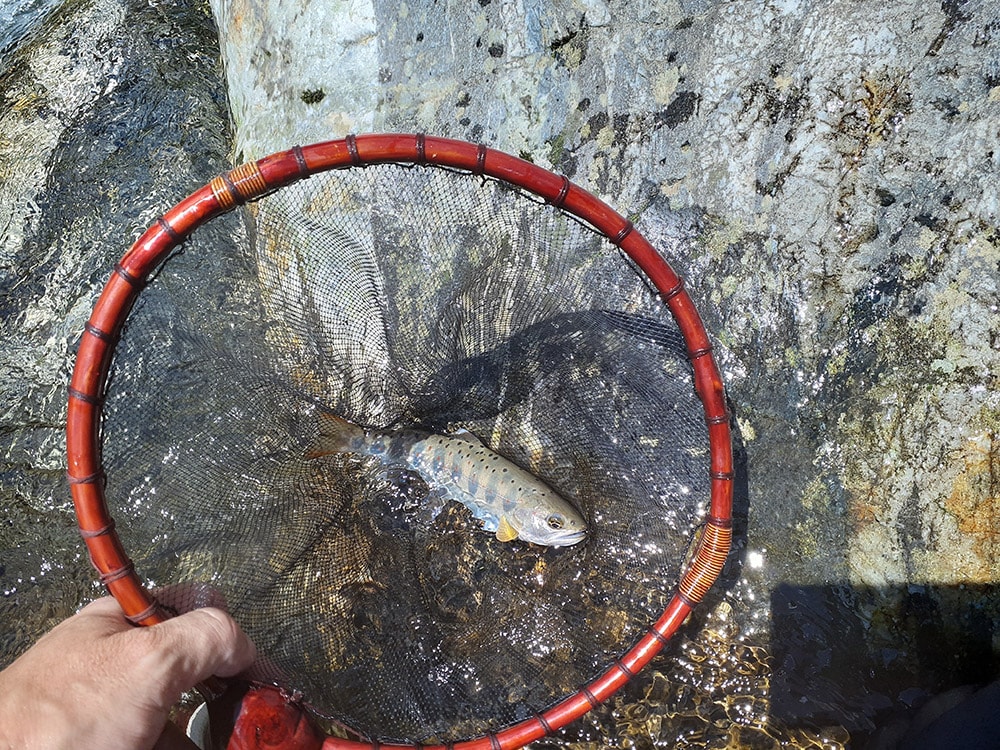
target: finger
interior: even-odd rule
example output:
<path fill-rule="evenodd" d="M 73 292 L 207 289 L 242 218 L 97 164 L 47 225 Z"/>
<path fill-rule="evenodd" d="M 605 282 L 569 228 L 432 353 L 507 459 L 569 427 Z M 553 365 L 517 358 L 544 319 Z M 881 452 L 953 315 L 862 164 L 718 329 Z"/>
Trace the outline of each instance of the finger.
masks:
<path fill-rule="evenodd" d="M 121 607 L 113 597 L 109 596 L 104 596 L 89 603 L 80 609 L 78 614 L 86 614 L 91 616 L 98 615 L 102 616 L 110 614 L 116 614 L 120 617 L 123 616 Z"/>
<path fill-rule="evenodd" d="M 249 667 L 257 656 L 254 645 L 230 616 L 216 608 L 204 608 L 187 613 L 135 633 L 153 641 L 151 664 L 145 666 L 160 674 L 162 684 L 170 690 L 164 697 L 172 701 L 185 690 L 213 675 L 227 677 L 235 675 Z"/>
<path fill-rule="evenodd" d="M 82 608 L 73 616 L 65 620 L 43 636 L 39 642 L 45 642 L 66 637 L 68 633 L 72 633 L 74 638 L 82 642 L 101 638 L 132 629 L 117 602 L 111 597 L 104 597 L 88 604 Z"/>

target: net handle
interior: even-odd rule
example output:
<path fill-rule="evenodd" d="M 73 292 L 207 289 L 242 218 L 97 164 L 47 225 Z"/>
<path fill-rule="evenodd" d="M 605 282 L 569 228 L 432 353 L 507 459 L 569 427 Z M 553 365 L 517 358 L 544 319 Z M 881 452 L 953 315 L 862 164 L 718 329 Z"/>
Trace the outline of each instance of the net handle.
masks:
<path fill-rule="evenodd" d="M 146 281 L 159 264 L 198 227 L 237 206 L 319 172 L 382 163 L 426 164 L 456 169 L 510 183 L 587 222 L 625 253 L 655 286 L 681 330 L 693 369 L 695 388 L 702 403 L 709 436 L 711 499 L 701 540 L 666 609 L 646 634 L 603 674 L 538 716 L 484 737 L 437 748 L 461 750 L 510 750 L 542 737 L 577 719 L 610 697 L 655 656 L 717 579 L 728 556 L 732 533 L 733 462 L 730 423 L 721 375 L 712 355 L 712 346 L 700 317 L 679 276 L 629 221 L 595 196 L 564 177 L 519 158 L 477 144 L 419 134 L 376 134 L 355 136 L 286 150 L 243 165 L 213 179 L 157 219 L 116 265 L 82 333 L 69 391 L 67 422 L 68 478 L 81 534 L 102 582 L 119 603 L 128 619 L 138 625 L 153 625 L 169 616 L 139 580 L 133 564 L 120 541 L 106 504 L 100 444 L 101 415 L 109 367 L 121 328 Z M 375 743 L 327 738 L 324 750 L 345 750 L 380 747 Z"/>

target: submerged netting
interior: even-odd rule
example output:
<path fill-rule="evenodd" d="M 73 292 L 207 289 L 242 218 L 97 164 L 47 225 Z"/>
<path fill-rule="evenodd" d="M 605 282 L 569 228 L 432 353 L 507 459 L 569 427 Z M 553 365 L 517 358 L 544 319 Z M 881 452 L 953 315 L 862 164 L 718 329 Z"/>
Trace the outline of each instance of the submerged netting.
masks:
<path fill-rule="evenodd" d="M 319 174 L 278 189 L 244 209 L 246 235 L 231 220 L 224 233 L 194 234 L 180 253 L 168 258 L 141 294 L 125 259 L 117 274 L 132 307 L 115 352 L 103 408 L 103 466 L 88 472 L 76 454 L 71 402 L 71 479 L 79 508 L 106 473 L 105 499 L 120 538 L 145 584 L 181 584 L 165 603 L 180 611 L 207 602 L 224 604 L 259 646 L 253 678 L 301 695 L 310 709 L 372 739 L 409 742 L 458 741 L 528 721 L 618 666 L 611 682 L 631 676 L 636 642 L 653 652 L 710 584 L 725 554 L 729 448 L 710 450 L 709 430 L 727 430 L 720 388 L 702 405 L 689 357 L 709 357 L 686 341 L 659 292 L 608 238 L 588 224 L 489 174 L 486 150 L 469 146 L 482 174 L 393 161 Z M 468 506 L 450 499 L 410 465 L 360 453 L 319 450 L 331 413 L 387 437 L 409 428 L 479 443 L 539 477 L 585 518 L 586 539 L 563 548 L 497 539 Z M 214 214 L 251 191 L 239 182 L 258 179 L 238 171 L 213 184 Z M 75 406 L 93 416 L 103 380 L 100 372 L 74 377 Z M 712 497 L 711 549 L 698 555 L 675 595 L 696 527 L 703 523 Z M 91 547 L 111 591 L 132 571 Z M 83 513 L 80 526 L 90 541 L 113 533 Z M 115 332 L 100 328 L 100 303 L 88 331 L 108 347 Z M 177 219 L 161 221 L 164 248 L 180 240 Z M 130 613 L 138 622 L 158 615 L 138 598 Z M 302 150 L 294 151 L 296 178 L 310 170 Z M 360 165 L 359 139 L 347 141 L 348 160 Z M 602 688 L 582 689 L 589 703 L 604 697 Z M 573 197 L 564 181 L 556 204 Z M 417 152 L 426 159 L 427 140 L 417 137 Z"/>

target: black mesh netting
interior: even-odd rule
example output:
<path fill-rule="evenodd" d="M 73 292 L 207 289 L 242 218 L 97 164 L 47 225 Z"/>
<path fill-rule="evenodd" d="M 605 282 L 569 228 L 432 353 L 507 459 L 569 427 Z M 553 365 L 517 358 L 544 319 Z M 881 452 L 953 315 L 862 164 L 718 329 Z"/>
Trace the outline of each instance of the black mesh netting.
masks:
<path fill-rule="evenodd" d="M 260 647 L 259 675 L 301 694 L 316 711 L 379 739 L 450 741 L 521 721 L 579 688 L 627 649 L 665 608 L 694 528 L 709 499 L 707 434 L 681 337 L 665 306 L 620 252 L 591 229 L 503 184 L 436 168 L 388 165 L 328 173 L 287 187 L 256 203 L 243 217 L 225 216 L 202 229 L 157 274 L 130 314 L 112 371 L 103 428 L 108 503 L 141 577 L 153 585 L 194 582 L 224 603 Z M 486 445 L 541 477 L 582 512 L 590 528 L 585 542 L 563 549 L 496 540 L 457 502 L 435 513 L 424 480 L 410 470 L 352 454 L 310 457 L 323 411 L 387 430 L 408 426 L 441 433 L 468 429 Z"/>

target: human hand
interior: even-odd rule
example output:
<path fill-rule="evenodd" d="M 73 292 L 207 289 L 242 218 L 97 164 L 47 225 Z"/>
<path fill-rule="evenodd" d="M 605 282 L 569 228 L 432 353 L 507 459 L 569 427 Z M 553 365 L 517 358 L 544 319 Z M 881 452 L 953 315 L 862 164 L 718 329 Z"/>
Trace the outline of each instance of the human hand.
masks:
<path fill-rule="evenodd" d="M 55 750 L 91 748 L 106 750 L 152 750 L 163 731 L 169 710 L 185 691 L 212 675 L 230 677 L 249 667 L 255 658 L 255 647 L 230 617 L 218 608 L 197 609 L 154 626 L 137 628 L 128 623 L 115 599 L 108 597 L 93 602 L 53 629 L 0 674 L 0 750 Z"/>

